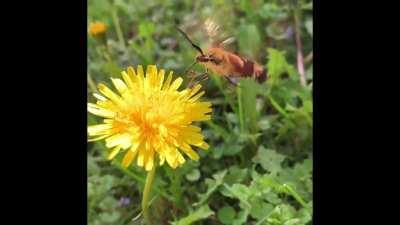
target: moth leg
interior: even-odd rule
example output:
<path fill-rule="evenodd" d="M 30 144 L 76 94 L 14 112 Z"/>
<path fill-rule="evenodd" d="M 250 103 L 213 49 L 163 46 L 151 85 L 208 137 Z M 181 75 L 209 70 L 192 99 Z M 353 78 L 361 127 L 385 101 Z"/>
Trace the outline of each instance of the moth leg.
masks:
<path fill-rule="evenodd" d="M 201 78 L 197 81 L 200 82 L 201 82 L 208 79 L 209 75 L 207 72 L 205 73 L 204 73 L 198 76 Z"/>
<path fill-rule="evenodd" d="M 224 76 L 230 83 L 236 86 L 237 86 L 237 83 L 236 79 L 234 79 L 229 76 Z"/>
<path fill-rule="evenodd" d="M 188 75 L 187 75 L 190 79 L 188 83 L 188 86 L 191 87 L 193 86 L 193 83 L 195 79 L 198 75 L 195 71 L 191 70 L 189 72 L 188 70 Z"/>
<path fill-rule="evenodd" d="M 208 79 L 209 73 L 208 74 L 208 69 L 206 68 L 204 73 L 203 73 L 197 76 L 201 78 L 196 82 L 198 83 L 203 81 L 207 79 Z"/>
<path fill-rule="evenodd" d="M 194 79 L 192 79 L 189 83 L 188 87 L 191 88 L 196 84 L 208 79 L 208 75 L 210 74 L 207 73 L 203 73 L 201 74 L 197 74 L 196 77 L 200 77 L 200 78 L 196 80 Z"/>

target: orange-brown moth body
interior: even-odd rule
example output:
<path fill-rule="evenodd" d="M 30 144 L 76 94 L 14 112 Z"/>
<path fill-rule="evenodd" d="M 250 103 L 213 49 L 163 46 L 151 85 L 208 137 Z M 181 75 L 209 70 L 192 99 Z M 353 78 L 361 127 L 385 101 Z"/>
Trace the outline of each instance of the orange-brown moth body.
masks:
<path fill-rule="evenodd" d="M 199 54 L 195 60 L 216 74 L 229 78 L 251 77 L 261 83 L 265 81 L 267 77 L 266 71 L 262 66 L 255 62 L 228 51 L 220 47 L 212 47 L 204 52 L 204 55 Z"/>
<path fill-rule="evenodd" d="M 205 33 L 207 34 L 209 38 L 212 42 L 211 46 L 204 52 L 200 47 L 192 42 L 185 32 L 177 28 L 180 33 L 184 36 L 199 53 L 196 57 L 196 62 L 202 64 L 206 68 L 216 74 L 222 76 L 226 78 L 232 82 L 232 78 L 251 77 L 261 83 L 267 79 L 267 72 L 262 66 L 257 63 L 253 61 L 240 56 L 239 55 L 226 50 L 224 46 L 234 39 L 230 38 L 224 40 L 219 37 L 219 26 L 214 22 L 210 19 L 207 19 L 204 24 Z"/>

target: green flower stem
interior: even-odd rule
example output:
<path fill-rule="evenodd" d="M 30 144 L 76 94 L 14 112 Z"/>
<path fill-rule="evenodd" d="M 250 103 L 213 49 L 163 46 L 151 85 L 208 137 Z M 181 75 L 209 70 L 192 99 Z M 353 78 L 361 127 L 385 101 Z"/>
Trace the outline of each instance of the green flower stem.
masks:
<path fill-rule="evenodd" d="M 271 95 L 268 96 L 268 97 L 271 102 L 271 103 L 276 110 L 280 113 L 286 118 L 289 118 L 289 116 L 287 112 L 279 105 Z"/>
<path fill-rule="evenodd" d="M 109 48 L 105 46 L 101 47 L 97 47 L 96 49 L 97 53 L 103 57 L 105 61 L 107 61 L 109 63 L 113 63 L 113 62 Z"/>
<path fill-rule="evenodd" d="M 87 79 L 89 87 L 94 94 L 96 91 L 96 87 L 95 83 L 92 78 L 90 73 L 87 73 Z"/>
<path fill-rule="evenodd" d="M 123 167 L 123 166 L 117 163 L 112 164 L 114 165 L 122 172 L 128 176 L 142 184 L 145 184 L 145 179 Z M 156 187 L 153 187 L 153 191 L 160 195 L 166 199 L 171 202 L 173 202 L 174 199 L 168 194 L 164 191 L 163 190 Z"/>
<path fill-rule="evenodd" d="M 117 36 L 122 47 L 125 47 L 125 42 L 123 34 L 119 20 L 117 12 L 117 7 L 114 5 L 113 4 L 112 11 L 112 17 L 114 24 L 116 30 Z"/>
<path fill-rule="evenodd" d="M 297 56 L 297 67 L 300 77 L 300 82 L 302 86 L 306 86 L 306 80 L 304 66 L 304 60 L 302 50 L 301 30 L 300 27 L 301 26 L 300 21 L 301 12 L 298 5 L 295 7 L 293 15 L 294 19 L 295 35 L 296 50 L 297 52 L 296 58 Z"/>
<path fill-rule="evenodd" d="M 237 88 L 238 104 L 238 109 L 239 119 L 240 129 L 243 134 L 245 128 L 244 125 L 244 115 L 242 103 L 242 91 L 240 85 L 238 85 Z"/>
<path fill-rule="evenodd" d="M 145 222 L 146 220 L 146 225 L 152 225 L 150 218 L 149 211 L 148 213 L 149 203 L 149 197 L 153 180 L 154 180 L 155 173 L 157 165 L 155 164 L 154 163 L 152 170 L 148 172 L 144 189 L 142 203 L 142 211 L 144 216 Z"/>
<path fill-rule="evenodd" d="M 304 64 L 307 65 L 308 65 L 312 62 L 313 58 L 313 52 L 312 51 L 305 57 L 304 61 Z"/>
<path fill-rule="evenodd" d="M 289 185 L 285 184 L 282 185 L 282 186 L 286 191 L 288 193 L 292 195 L 304 208 L 309 209 L 309 208 L 306 202 L 302 199 L 300 195 L 292 189 Z"/>

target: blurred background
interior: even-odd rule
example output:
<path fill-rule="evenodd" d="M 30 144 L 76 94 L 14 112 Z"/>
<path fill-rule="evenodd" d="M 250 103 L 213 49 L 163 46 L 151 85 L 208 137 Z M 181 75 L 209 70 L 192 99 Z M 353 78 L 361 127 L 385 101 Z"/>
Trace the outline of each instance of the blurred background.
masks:
<path fill-rule="evenodd" d="M 208 43 L 201 26 L 208 17 L 220 25 L 221 34 L 226 37 L 233 36 L 236 40 L 227 48 L 266 67 L 268 71 L 268 81 L 261 85 L 249 79 L 242 80 L 239 87 L 233 86 L 213 73 L 203 84 L 206 94 L 203 99 L 213 102 L 212 120 L 201 124 L 210 147 L 209 151 L 197 150 L 201 157 L 198 162 L 188 160 L 181 168 L 174 170 L 166 166 L 158 169 L 152 193 L 151 213 L 156 224 L 188 225 L 193 224 L 220 224 L 289 225 L 312 224 L 312 82 L 313 78 L 312 59 L 313 22 L 312 13 L 312 0 L 217 0 L 213 1 L 169 0 L 88 0 L 88 23 L 100 22 L 106 25 L 105 33 L 100 35 L 88 35 L 88 102 L 95 102 L 91 94 L 96 92 L 97 83 L 102 82 L 110 85 L 110 77 L 119 77 L 121 71 L 131 66 L 154 64 L 177 75 L 185 77 L 184 71 L 194 60 L 197 53 L 175 28 L 177 26 L 186 31 L 193 41 L 205 49 Z M 102 142 L 88 143 L 88 224 L 93 225 L 108 225 L 141 224 L 140 209 L 141 196 L 146 174 L 135 165 L 125 169 L 120 165 L 120 157 L 111 162 L 106 160 L 107 150 Z M 88 124 L 99 123 L 102 119 L 88 114 Z M 203 73 L 205 69 L 198 65 L 193 69 Z"/>

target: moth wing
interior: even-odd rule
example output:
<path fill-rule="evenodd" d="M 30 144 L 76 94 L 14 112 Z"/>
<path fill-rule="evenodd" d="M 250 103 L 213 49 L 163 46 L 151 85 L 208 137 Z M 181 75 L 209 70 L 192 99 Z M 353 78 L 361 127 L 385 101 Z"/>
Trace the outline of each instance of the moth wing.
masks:
<path fill-rule="evenodd" d="M 218 38 L 220 26 L 213 20 L 209 18 L 207 18 L 204 23 L 204 29 L 209 39 L 213 42 L 215 42 Z"/>
<path fill-rule="evenodd" d="M 211 46 L 216 47 L 227 47 L 227 46 L 235 41 L 235 38 L 231 37 L 226 38 L 226 35 L 222 31 L 220 25 L 210 18 L 207 18 L 204 23 L 204 27 L 205 35 L 206 33 L 208 39 L 211 43 Z"/>
<path fill-rule="evenodd" d="M 221 42 L 220 45 L 224 47 L 225 46 L 232 44 L 234 41 L 235 43 L 235 38 L 234 37 L 230 37 L 226 39 Z"/>

